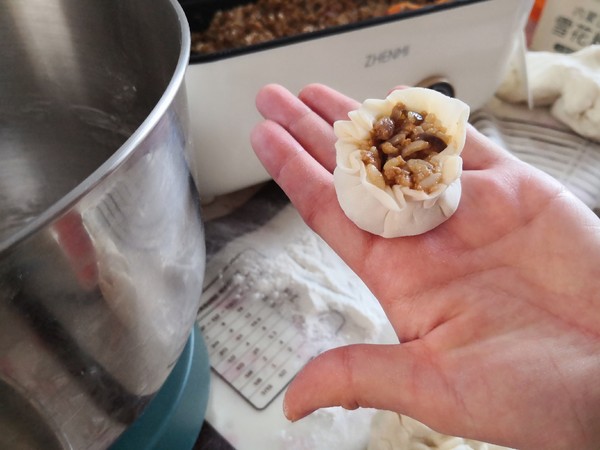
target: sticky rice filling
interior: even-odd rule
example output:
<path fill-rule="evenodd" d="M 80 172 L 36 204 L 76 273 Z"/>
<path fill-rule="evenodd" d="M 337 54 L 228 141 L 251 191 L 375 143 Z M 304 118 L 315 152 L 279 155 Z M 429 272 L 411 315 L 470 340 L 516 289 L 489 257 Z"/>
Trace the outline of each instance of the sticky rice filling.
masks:
<path fill-rule="evenodd" d="M 389 115 L 384 115 L 377 118 L 370 133 L 370 137 L 361 144 L 361 160 L 365 166 L 368 179 L 373 184 L 383 189 L 387 186 L 397 185 L 430 193 L 442 178 L 440 159 L 438 155 L 446 148 L 450 139 L 445 128 L 433 113 L 412 111 L 406 108 L 404 104 L 398 103 L 394 107 Z"/>

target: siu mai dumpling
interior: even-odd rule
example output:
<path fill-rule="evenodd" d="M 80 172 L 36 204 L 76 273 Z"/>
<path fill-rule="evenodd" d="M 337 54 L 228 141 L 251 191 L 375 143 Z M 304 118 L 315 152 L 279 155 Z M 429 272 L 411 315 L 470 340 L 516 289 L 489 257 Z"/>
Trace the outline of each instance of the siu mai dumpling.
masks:
<path fill-rule="evenodd" d="M 469 109 L 465 103 L 432 90 L 423 88 L 409 88 L 394 91 L 384 100 L 368 99 L 356 110 L 349 113 L 350 121 L 337 121 L 334 125 L 334 131 L 338 139 L 336 143 L 336 168 L 334 172 L 334 184 L 339 202 L 346 215 L 361 229 L 388 238 L 421 234 L 435 228 L 449 218 L 457 209 L 461 194 L 460 176 L 462 171 L 462 161 L 460 154 L 464 146 Z"/>

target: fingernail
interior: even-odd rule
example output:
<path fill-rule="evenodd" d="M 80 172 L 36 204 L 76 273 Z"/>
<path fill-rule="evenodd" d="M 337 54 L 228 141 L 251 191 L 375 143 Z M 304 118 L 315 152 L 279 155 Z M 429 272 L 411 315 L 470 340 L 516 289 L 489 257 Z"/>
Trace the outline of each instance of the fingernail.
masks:
<path fill-rule="evenodd" d="M 283 412 L 285 417 L 292 422 L 294 421 L 289 417 L 289 416 L 287 404 L 284 399 L 283 406 Z"/>

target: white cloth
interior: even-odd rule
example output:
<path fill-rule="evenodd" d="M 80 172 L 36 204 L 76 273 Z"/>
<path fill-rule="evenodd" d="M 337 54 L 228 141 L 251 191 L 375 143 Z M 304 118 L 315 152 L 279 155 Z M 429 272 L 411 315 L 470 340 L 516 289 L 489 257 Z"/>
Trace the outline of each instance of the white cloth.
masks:
<path fill-rule="evenodd" d="M 560 54 L 549 52 L 526 52 L 526 60 L 527 80 L 518 69 L 518 63 L 508 74 L 496 93 L 503 100 L 515 103 L 527 101 L 527 90 L 522 87 L 527 83 L 535 106 L 550 106 L 552 115 L 582 136 L 595 140 L 600 142 L 600 45 L 593 45 L 571 54 Z"/>

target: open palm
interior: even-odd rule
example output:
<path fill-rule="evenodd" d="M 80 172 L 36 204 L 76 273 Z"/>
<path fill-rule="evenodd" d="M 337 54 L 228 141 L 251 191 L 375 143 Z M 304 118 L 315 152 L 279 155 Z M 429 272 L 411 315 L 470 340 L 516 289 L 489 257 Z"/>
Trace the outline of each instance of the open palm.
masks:
<path fill-rule="evenodd" d="M 309 363 L 290 385 L 285 400 L 286 415 L 294 421 L 321 407 L 341 405 L 346 408 L 367 407 L 390 410 L 411 416 L 441 432 L 524 449 L 600 448 L 600 220 L 553 179 L 521 162 L 470 127 L 463 155 L 462 198 L 457 212 L 440 227 L 420 236 L 386 239 L 362 231 L 347 219 L 337 203 L 332 174 L 335 165 L 333 121 L 347 118 L 347 112 L 358 107 L 358 102 L 322 85 L 309 85 L 296 97 L 278 85 L 264 87 L 257 97 L 257 107 L 267 120 L 256 127 L 251 140 L 258 157 L 298 209 L 305 221 L 349 264 L 378 299 L 402 343 L 395 345 L 354 345 L 330 350 Z"/>

